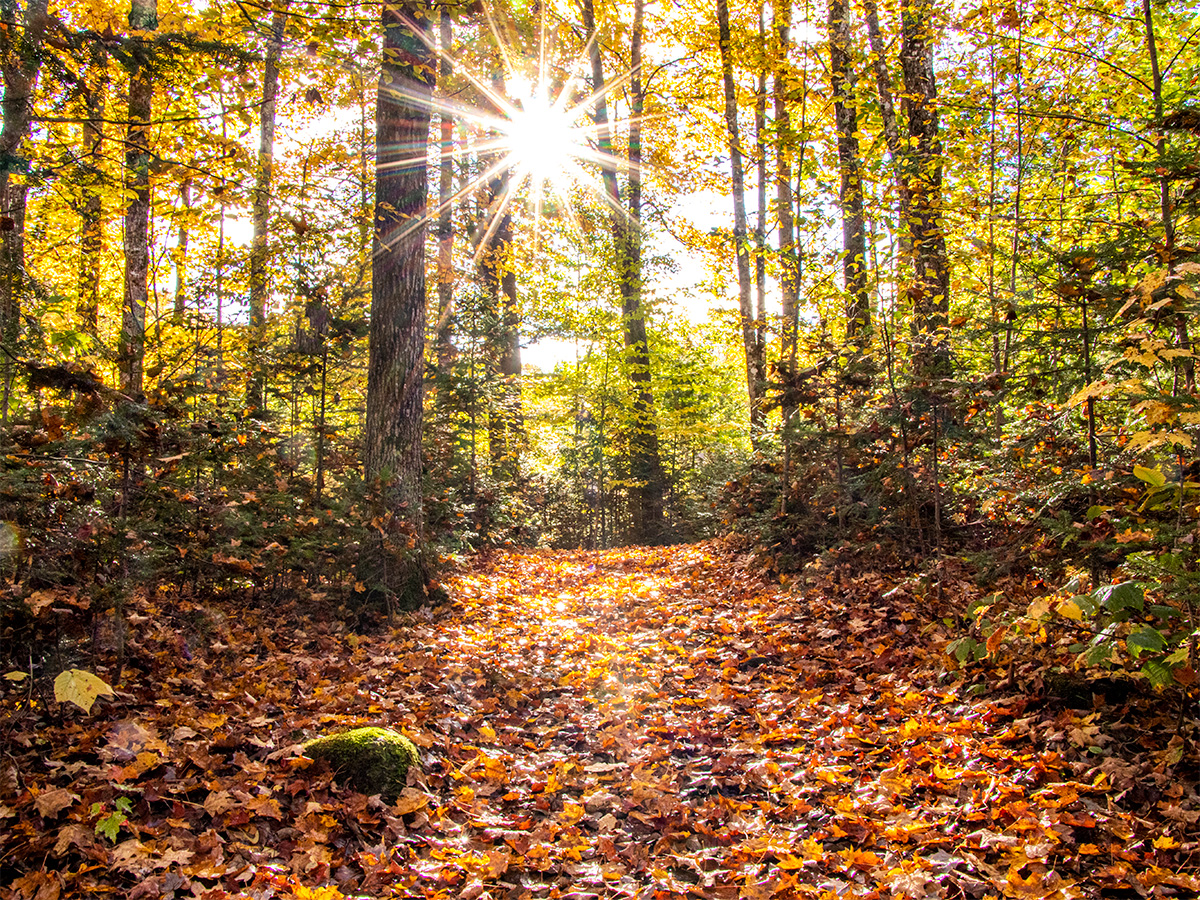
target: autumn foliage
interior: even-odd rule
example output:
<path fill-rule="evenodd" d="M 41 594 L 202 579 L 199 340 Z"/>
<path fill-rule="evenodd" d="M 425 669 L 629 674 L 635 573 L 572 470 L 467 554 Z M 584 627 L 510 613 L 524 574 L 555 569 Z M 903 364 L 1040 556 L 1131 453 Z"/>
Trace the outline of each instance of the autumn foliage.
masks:
<path fill-rule="evenodd" d="M 5 900 L 54 900 L 71 897 L 334 898 L 353 896 L 500 898 L 1166 897 L 1194 895 L 1197 807 L 1195 748 L 1175 732 L 1175 708 L 1137 690 L 1078 698 L 1027 672 L 1018 684 L 947 671 L 954 613 L 980 596 L 965 577 L 947 578 L 944 590 L 896 561 L 826 557 L 783 585 L 762 580 L 755 558 L 713 543 L 654 550 L 504 553 L 476 560 L 453 575 L 450 604 L 411 614 L 387 633 L 359 634 L 328 614 L 320 598 L 296 596 L 259 609 L 228 601 L 204 608 L 142 596 L 131 604 L 130 675 L 111 697 L 99 697 L 90 713 L 48 699 L 39 680 L 4 681 L 0 799 L 0 863 Z M 300 743 L 317 733 L 362 724 L 386 725 L 406 733 L 422 750 L 421 769 L 391 806 L 335 784 L 329 769 L 300 755 Z"/>

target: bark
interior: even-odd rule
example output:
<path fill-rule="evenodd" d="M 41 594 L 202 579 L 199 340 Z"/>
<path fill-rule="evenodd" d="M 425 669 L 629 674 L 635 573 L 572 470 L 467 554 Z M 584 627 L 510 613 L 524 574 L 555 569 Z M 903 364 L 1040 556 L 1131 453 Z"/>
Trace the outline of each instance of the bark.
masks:
<path fill-rule="evenodd" d="M 726 0 L 718 0 L 716 4 L 722 74 L 724 89 L 724 111 L 728 133 L 731 164 L 731 185 L 734 207 L 734 236 L 740 314 L 745 355 L 752 441 L 757 443 L 764 417 L 762 397 L 762 362 L 756 338 L 755 319 L 751 299 L 751 283 L 747 221 L 744 190 L 744 155 L 742 149 L 737 113 L 737 100 L 733 72 L 728 4 Z"/>
<path fill-rule="evenodd" d="M 421 452 L 426 278 L 424 256 L 427 179 L 426 160 L 435 59 L 417 31 L 426 27 L 415 3 L 401 7 L 385 2 L 381 15 L 384 35 L 381 74 L 377 98 L 374 245 L 367 395 L 363 440 L 363 464 L 367 481 L 379 485 L 385 529 L 393 540 L 385 547 L 382 533 L 366 542 L 360 561 L 360 578 L 374 594 L 408 607 L 426 600 L 426 565 L 422 556 Z"/>
<path fill-rule="evenodd" d="M 641 118 L 644 109 L 645 87 L 641 69 L 644 22 L 644 1 L 634 0 L 631 36 L 631 102 L 628 150 L 628 184 L 627 207 L 622 207 L 616 165 L 612 158 L 611 131 L 603 88 L 605 82 L 592 0 L 583 0 L 583 18 L 588 39 L 594 91 L 598 93 L 594 116 L 602 160 L 602 176 L 609 205 L 615 267 L 622 307 L 622 318 L 632 402 L 633 425 L 630 437 L 631 509 L 634 539 L 641 543 L 657 543 L 663 539 L 665 478 L 661 463 L 642 290 L 642 169 Z"/>
<path fill-rule="evenodd" d="M 787 56 L 790 38 L 791 0 L 779 0 L 774 7 L 774 26 L 778 43 L 778 51 L 773 81 L 773 105 L 776 133 L 776 166 L 775 170 L 777 215 L 779 226 L 778 248 L 779 252 L 782 326 L 781 331 L 780 360 L 786 361 L 792 354 L 796 339 L 796 318 L 798 295 L 798 275 L 799 263 L 795 239 L 794 204 L 791 186 L 791 164 L 792 144 L 795 138 L 791 129 Z M 785 402 L 784 409 L 785 422 L 789 419 L 795 403 Z"/>
<path fill-rule="evenodd" d="M 829 35 L 831 86 L 833 90 L 840 177 L 839 194 L 843 227 L 843 272 L 846 295 L 846 339 L 861 349 L 870 342 L 871 310 L 867 282 L 865 220 L 863 205 L 862 163 L 857 135 L 858 127 L 850 46 L 848 12 L 845 0 L 829 0 Z"/>
<path fill-rule="evenodd" d="M 190 177 L 184 179 L 180 187 L 181 215 L 178 230 L 178 242 L 174 255 L 176 278 L 174 297 L 173 320 L 176 325 L 182 325 L 186 314 L 188 281 L 187 271 L 189 240 L 189 217 L 192 206 L 191 181 Z"/>
<path fill-rule="evenodd" d="M 438 319 L 435 331 L 435 342 L 438 373 L 443 379 L 449 376 L 454 357 L 453 334 L 454 295 L 453 243 L 454 237 L 452 202 L 453 198 L 453 140 L 454 118 L 444 107 L 440 115 L 440 145 L 437 284 L 438 306 Z M 444 84 L 451 74 L 452 68 L 449 57 L 452 44 L 452 22 L 449 10 L 443 8 L 440 17 L 440 44 L 442 53 L 439 74 Z M 438 388 L 438 406 L 445 406 L 446 391 Z"/>
<path fill-rule="evenodd" d="M 758 14 L 759 45 L 761 55 L 756 89 L 755 108 L 756 196 L 757 214 L 754 236 L 755 257 L 754 262 L 755 304 L 755 349 L 765 390 L 766 284 L 767 161 L 766 118 L 767 83 L 766 34 L 763 5 L 760 0 Z"/>
<path fill-rule="evenodd" d="M 902 40 L 901 59 L 905 88 L 903 105 L 907 120 L 910 150 L 906 160 L 906 179 L 909 186 L 911 203 L 909 220 L 914 266 L 914 278 L 909 290 L 918 332 L 914 363 L 917 373 L 924 378 L 948 374 L 950 363 L 948 324 L 950 274 L 942 221 L 942 164 L 935 76 L 933 66 L 933 17 L 931 0 L 904 0 L 902 11 Z"/>
<path fill-rule="evenodd" d="M 125 280 L 122 323 L 117 352 L 120 385 L 123 392 L 136 399 L 143 393 L 143 369 L 145 346 L 145 321 L 148 298 L 150 187 L 150 152 L 148 143 L 153 93 L 153 78 L 150 43 L 142 33 L 157 29 L 157 0 L 134 0 L 129 13 L 129 26 L 132 34 L 129 40 L 130 59 L 127 136 L 125 157 L 127 204 L 124 219 Z"/>
<path fill-rule="evenodd" d="M 897 197 L 897 231 L 901 260 L 907 267 L 911 254 L 911 239 L 909 233 L 909 190 L 904 175 L 904 158 L 905 150 L 895 112 L 895 99 L 885 46 L 882 39 L 875 0 L 862 0 L 867 29 L 885 142 L 891 159 Z"/>
<path fill-rule="evenodd" d="M 3 378 L 3 401 L 2 420 L 7 425 L 14 372 L 12 356 L 19 336 L 21 298 L 26 277 L 24 243 L 24 230 L 27 187 L 23 174 L 29 167 L 22 151 L 30 129 L 34 94 L 41 64 L 42 45 L 48 23 L 47 0 L 29 0 L 22 22 L 17 22 L 13 7 L 5 3 L 3 18 L 5 34 L 3 63 L 4 97 L 1 103 L 3 121 L 0 130 L 0 340 L 4 351 L 0 360 L 0 374 Z"/>
<path fill-rule="evenodd" d="M 270 285 L 268 272 L 269 250 L 270 201 L 273 184 L 273 171 L 279 68 L 288 13 L 288 0 L 282 0 L 281 6 L 274 10 L 265 59 L 262 98 L 259 110 L 260 118 L 259 162 L 252 209 L 253 237 L 250 255 L 249 303 L 250 307 L 250 372 L 248 406 L 259 413 L 265 411 L 265 378 L 263 354 L 266 342 L 266 314 Z"/>
<path fill-rule="evenodd" d="M 94 338 L 98 337 L 98 317 L 100 301 L 100 277 L 104 246 L 101 156 L 104 137 L 103 124 L 108 86 L 107 56 L 101 45 L 92 46 L 89 68 L 93 76 L 86 95 L 86 119 L 83 125 L 80 181 L 82 194 L 81 202 L 80 255 L 78 279 L 77 313 L 83 331 Z"/>

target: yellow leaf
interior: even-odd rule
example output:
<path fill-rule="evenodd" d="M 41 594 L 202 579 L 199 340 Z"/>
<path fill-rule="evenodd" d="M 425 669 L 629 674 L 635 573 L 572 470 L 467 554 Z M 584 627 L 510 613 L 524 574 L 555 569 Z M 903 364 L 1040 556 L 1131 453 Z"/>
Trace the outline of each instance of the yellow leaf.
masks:
<path fill-rule="evenodd" d="M 563 810 L 559 817 L 562 824 L 566 826 L 570 826 L 576 824 L 583 818 L 585 808 L 581 805 L 565 801 Z"/>
<path fill-rule="evenodd" d="M 98 696 L 113 696 L 113 690 L 107 683 L 92 673 L 79 669 L 68 669 L 60 673 L 54 681 L 55 701 L 73 703 L 89 713 Z"/>
<path fill-rule="evenodd" d="M 1067 403 L 1068 408 L 1083 402 L 1087 399 L 1105 395 L 1109 393 L 1113 386 L 1104 380 L 1100 380 L 1084 387 L 1071 396 Z"/>
<path fill-rule="evenodd" d="M 1180 846 L 1179 841 L 1168 835 L 1161 835 L 1152 842 L 1155 849 L 1164 850 L 1173 849 Z"/>
<path fill-rule="evenodd" d="M 1068 600 L 1061 603 L 1058 608 L 1058 612 L 1063 616 L 1073 621 L 1082 621 L 1082 611 L 1078 605 L 1072 600 Z"/>

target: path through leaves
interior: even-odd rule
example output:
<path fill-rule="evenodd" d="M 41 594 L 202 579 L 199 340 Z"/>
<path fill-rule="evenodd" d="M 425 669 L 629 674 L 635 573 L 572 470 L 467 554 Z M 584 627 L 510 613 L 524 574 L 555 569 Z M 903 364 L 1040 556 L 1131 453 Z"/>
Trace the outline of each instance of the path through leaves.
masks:
<path fill-rule="evenodd" d="M 139 678 L 86 716 L 64 710 L 58 720 L 12 710 L 0 801 L 1 848 L 7 897 L 34 900 L 108 893 L 132 897 L 447 897 L 476 898 L 1118 897 L 1195 895 L 1195 765 L 1168 726 L 1134 728 L 1125 710 L 1074 710 L 1014 697 L 971 699 L 943 670 L 945 640 L 935 604 L 879 574 L 833 571 L 795 589 L 761 582 L 749 564 L 712 545 L 599 553 L 531 552 L 498 555 L 456 576 L 450 606 L 416 615 L 388 636 L 362 637 L 331 623 L 298 621 L 294 609 L 228 614 L 182 630 L 165 610 L 144 602 Z M 425 772 L 392 807 L 343 789 L 296 752 L 296 742 L 320 729 L 379 723 L 403 729 L 423 748 Z"/>

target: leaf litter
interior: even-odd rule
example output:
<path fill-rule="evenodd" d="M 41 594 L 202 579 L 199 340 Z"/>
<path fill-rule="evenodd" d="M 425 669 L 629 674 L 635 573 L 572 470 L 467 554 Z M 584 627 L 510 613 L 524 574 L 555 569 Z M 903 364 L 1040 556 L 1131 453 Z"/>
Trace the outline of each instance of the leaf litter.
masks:
<path fill-rule="evenodd" d="M 253 609 L 207 607 L 204 628 L 180 628 L 201 614 L 168 602 L 135 604 L 140 636 L 130 647 L 132 677 L 89 715 L 19 703 L 21 684 L 5 685 L 4 757 L 0 764 L 0 886 L 10 900 L 105 896 L 232 898 L 440 897 L 575 900 L 598 898 L 1102 898 L 1195 896 L 1200 889 L 1196 750 L 1176 732 L 1175 711 L 1149 697 L 1116 707 L 1067 708 L 1020 690 L 975 696 L 946 671 L 948 633 L 938 604 L 899 572 L 833 565 L 785 586 L 765 581 L 753 559 L 714 542 L 692 546 L 595 552 L 514 551 L 478 558 L 450 579 L 451 604 L 414 613 L 386 635 L 356 635 L 309 600 Z M 299 743 L 311 735 L 366 724 L 396 727 L 421 747 L 422 768 L 392 806 L 336 785 L 328 769 L 299 755 Z"/>

